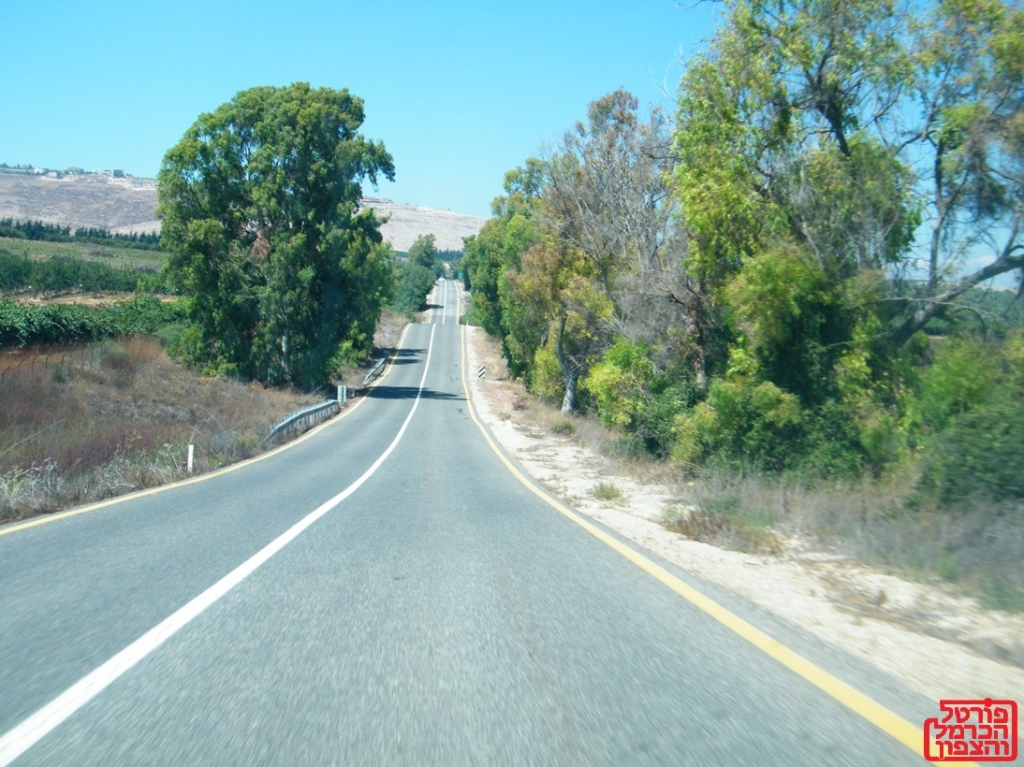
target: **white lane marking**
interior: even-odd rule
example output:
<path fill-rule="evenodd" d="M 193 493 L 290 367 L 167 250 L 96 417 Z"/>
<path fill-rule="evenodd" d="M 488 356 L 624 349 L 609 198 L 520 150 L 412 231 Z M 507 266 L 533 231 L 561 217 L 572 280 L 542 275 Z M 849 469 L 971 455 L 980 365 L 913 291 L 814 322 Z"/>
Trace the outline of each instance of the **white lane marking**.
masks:
<path fill-rule="evenodd" d="M 58 696 L 0 738 L 0 767 L 8 765 L 116 680 L 164 643 L 168 639 L 221 598 L 319 519 L 354 493 L 374 474 L 393 451 L 403 436 L 419 404 L 430 362 L 434 332 L 432 327 L 423 374 L 415 401 L 407 417 L 390 445 L 360 477 L 343 491 L 320 506 L 245 562 Z"/>

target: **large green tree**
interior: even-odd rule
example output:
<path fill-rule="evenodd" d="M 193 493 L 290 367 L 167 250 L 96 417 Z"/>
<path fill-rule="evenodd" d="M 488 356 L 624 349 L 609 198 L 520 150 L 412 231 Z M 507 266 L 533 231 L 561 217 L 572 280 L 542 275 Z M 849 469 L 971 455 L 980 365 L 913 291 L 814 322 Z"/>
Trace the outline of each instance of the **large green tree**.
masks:
<path fill-rule="evenodd" d="M 435 277 L 440 277 L 443 273 L 443 269 L 436 246 L 435 234 L 425 234 L 417 237 L 408 252 L 409 263 L 426 269 L 433 273 Z"/>
<path fill-rule="evenodd" d="M 359 208 L 362 180 L 393 179 L 393 161 L 381 143 L 367 140 L 357 131 L 364 120 L 363 101 L 344 90 L 314 89 L 304 82 L 285 87 L 259 87 L 244 91 L 212 113 L 202 114 L 164 158 L 158 186 L 163 245 L 170 253 L 168 269 L 190 301 L 189 355 L 210 368 L 270 382 L 311 386 L 326 382 L 339 362 L 368 352 L 379 313 L 393 288 L 389 249 L 384 245 L 373 210 Z"/>
<path fill-rule="evenodd" d="M 884 462 L 891 451 L 874 449 L 913 416 L 902 404 L 916 333 L 931 318 L 955 308 L 956 299 L 976 283 L 1024 267 L 1020 124 L 1024 97 L 1024 12 L 1001 0 L 940 0 L 929 6 L 904 5 L 888 0 L 728 0 L 728 15 L 707 52 L 692 61 L 682 83 L 675 147 L 681 161 L 674 176 L 691 236 L 687 267 L 727 310 L 733 335 L 727 375 L 734 385 L 768 382 L 798 396 L 802 406 L 820 413 L 837 405 L 856 420 L 865 452 Z"/>

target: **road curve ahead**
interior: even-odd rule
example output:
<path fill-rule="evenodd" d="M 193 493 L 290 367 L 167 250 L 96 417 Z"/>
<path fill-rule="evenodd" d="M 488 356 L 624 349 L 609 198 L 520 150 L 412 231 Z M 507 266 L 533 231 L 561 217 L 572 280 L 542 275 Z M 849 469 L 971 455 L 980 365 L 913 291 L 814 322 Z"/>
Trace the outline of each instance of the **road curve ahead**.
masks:
<path fill-rule="evenodd" d="M 546 502 L 514 476 L 487 443 L 465 400 L 456 290 L 443 280 L 427 323 L 411 326 L 386 376 L 361 404 L 292 447 L 225 474 L 27 528 L 0 528 L 0 765 L 650 764 L 655 765 L 923 764 L 915 751 L 670 588 Z M 911 723 L 923 721 L 935 707 L 833 649 L 664 563 L 656 564 Z"/>

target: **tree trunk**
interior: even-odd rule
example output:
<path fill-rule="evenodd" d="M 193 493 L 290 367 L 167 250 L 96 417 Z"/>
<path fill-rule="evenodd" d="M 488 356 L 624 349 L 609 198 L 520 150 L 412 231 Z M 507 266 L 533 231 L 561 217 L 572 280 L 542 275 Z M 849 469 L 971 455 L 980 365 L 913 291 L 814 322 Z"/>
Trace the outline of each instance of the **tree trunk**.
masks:
<path fill-rule="evenodd" d="M 707 391 L 707 376 L 705 347 L 706 343 L 704 315 L 705 311 L 705 293 L 702 284 L 698 282 L 698 289 L 694 292 L 695 302 L 692 318 L 696 349 L 696 353 L 694 361 L 694 368 L 696 384 L 701 391 Z"/>
<path fill-rule="evenodd" d="M 286 380 L 290 381 L 290 373 L 288 361 L 289 347 L 289 337 L 286 331 L 281 338 L 281 362 L 284 374 Z"/>
<path fill-rule="evenodd" d="M 556 339 L 556 356 L 562 372 L 565 389 L 561 411 L 565 413 L 572 412 L 575 408 L 579 371 L 578 367 L 568 358 L 564 351 L 563 342 L 567 316 L 563 315 L 560 321 Z"/>
<path fill-rule="evenodd" d="M 578 380 L 578 371 L 566 371 L 563 370 L 565 382 L 565 391 L 561 408 L 561 412 L 568 413 L 574 411 L 575 407 L 576 396 Z"/>

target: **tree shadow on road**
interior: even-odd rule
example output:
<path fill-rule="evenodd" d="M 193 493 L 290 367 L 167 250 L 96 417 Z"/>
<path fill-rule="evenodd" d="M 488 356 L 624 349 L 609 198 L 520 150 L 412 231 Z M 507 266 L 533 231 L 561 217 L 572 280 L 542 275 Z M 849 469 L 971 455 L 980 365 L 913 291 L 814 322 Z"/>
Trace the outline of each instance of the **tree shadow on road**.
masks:
<path fill-rule="evenodd" d="M 421 391 L 417 386 L 400 386 L 378 385 L 368 392 L 368 398 L 383 399 L 415 399 L 418 395 L 425 399 L 450 400 L 462 400 L 465 398 L 460 394 L 448 393 L 425 388 Z"/>
<path fill-rule="evenodd" d="M 390 361 L 389 364 L 396 365 L 405 365 L 418 363 L 423 355 L 424 350 L 420 349 L 393 349 L 389 350 L 382 350 Z"/>

